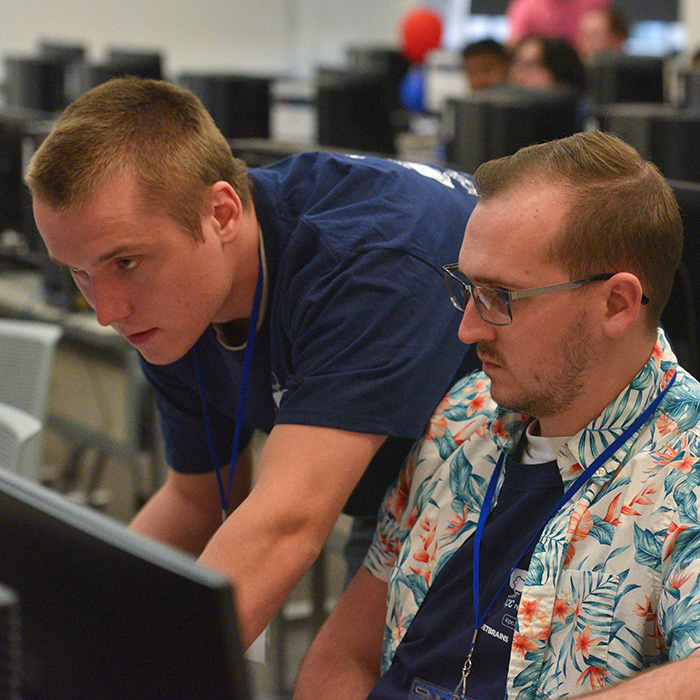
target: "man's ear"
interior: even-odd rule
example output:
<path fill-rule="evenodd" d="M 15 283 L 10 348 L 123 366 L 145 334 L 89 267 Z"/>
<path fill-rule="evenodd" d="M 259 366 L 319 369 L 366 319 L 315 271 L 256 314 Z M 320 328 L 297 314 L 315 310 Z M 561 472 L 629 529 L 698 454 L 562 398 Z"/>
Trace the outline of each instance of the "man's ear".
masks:
<path fill-rule="evenodd" d="M 643 311 L 642 307 L 644 294 L 640 280 L 632 273 L 622 272 L 616 274 L 604 283 L 603 290 L 605 294 L 604 325 L 604 330 L 609 337 L 620 337 L 632 326 Z"/>
<path fill-rule="evenodd" d="M 204 218 L 209 220 L 209 223 L 222 242 L 229 242 L 237 236 L 240 229 L 243 213 L 243 206 L 240 198 L 231 185 L 225 181 L 219 181 L 209 187 L 205 195 Z"/>

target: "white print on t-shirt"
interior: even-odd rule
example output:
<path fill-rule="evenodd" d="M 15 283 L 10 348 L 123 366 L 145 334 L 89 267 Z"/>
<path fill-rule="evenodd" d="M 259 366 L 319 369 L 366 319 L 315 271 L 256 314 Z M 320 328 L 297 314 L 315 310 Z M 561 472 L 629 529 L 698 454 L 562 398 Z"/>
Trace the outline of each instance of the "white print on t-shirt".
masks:
<path fill-rule="evenodd" d="M 508 643 L 510 642 L 509 636 L 492 628 L 486 624 L 482 624 L 481 630 L 485 632 L 491 636 L 496 638 L 503 642 Z"/>
<path fill-rule="evenodd" d="M 282 387 L 275 375 L 272 372 L 272 386 L 273 394 L 272 394 L 275 405 L 279 409 L 282 399 L 287 390 L 285 387 Z"/>
<path fill-rule="evenodd" d="M 469 194 L 476 195 L 477 193 L 471 178 L 467 175 L 451 169 L 443 170 L 424 164 L 409 162 L 393 161 L 407 169 L 411 169 L 425 177 L 433 179 L 452 189 L 455 189 L 455 182 L 462 186 Z"/>
<path fill-rule="evenodd" d="M 511 574 L 510 579 L 510 587 L 515 591 L 522 593 L 524 586 L 527 571 L 520 569 L 515 568 Z"/>
<path fill-rule="evenodd" d="M 509 594 L 504 603 L 504 615 L 501 621 L 503 627 L 511 630 L 515 630 L 517 611 L 527 572 L 521 569 L 514 569 L 510 577 L 509 582 L 512 592 Z M 484 623 L 481 627 L 481 630 L 493 637 L 505 643 L 510 643 L 510 636 L 505 632 L 499 631 Z"/>
<path fill-rule="evenodd" d="M 455 189 L 455 182 L 462 186 L 469 194 L 478 195 L 473 183 L 471 177 L 463 173 L 450 169 L 443 170 L 426 164 L 395 160 L 391 161 L 407 169 L 411 169 L 423 176 L 434 180 L 451 189 Z M 348 157 L 360 160 L 365 158 L 365 156 L 353 154 Z"/>

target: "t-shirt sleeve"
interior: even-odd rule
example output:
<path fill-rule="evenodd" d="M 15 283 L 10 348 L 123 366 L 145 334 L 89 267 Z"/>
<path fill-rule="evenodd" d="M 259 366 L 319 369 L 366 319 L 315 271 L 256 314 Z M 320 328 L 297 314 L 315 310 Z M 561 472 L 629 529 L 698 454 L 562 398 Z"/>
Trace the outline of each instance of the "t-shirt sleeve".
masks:
<path fill-rule="evenodd" d="M 440 271 L 419 257 L 384 247 L 378 247 L 320 270 L 323 261 L 309 264 L 290 282 L 288 299 L 282 315 L 290 342 L 290 372 L 276 422 L 312 424 L 378 434 L 417 438 L 421 436 L 432 412 L 455 378 L 467 352 L 457 336 L 460 317 L 450 304 Z"/>
<path fill-rule="evenodd" d="M 215 364 L 221 362 L 220 353 L 204 338 L 198 345 L 205 358 L 209 352 L 212 360 L 204 363 L 210 376 L 221 377 L 218 388 L 208 382 L 209 397 L 206 421 L 202 408 L 202 400 L 195 382 L 195 372 L 190 353 L 174 364 L 165 366 L 154 366 L 141 359 L 141 365 L 145 375 L 153 387 L 164 441 L 166 464 L 181 473 L 204 473 L 212 470 L 214 461 L 221 467 L 231 462 L 237 399 L 237 390 L 224 381 L 225 366 Z M 252 437 L 254 429 L 249 422 L 243 421 L 241 428 L 238 453 L 243 450 Z M 220 410 L 223 404 L 229 405 L 229 410 Z M 220 395 L 214 393 L 213 388 L 217 388 Z"/>

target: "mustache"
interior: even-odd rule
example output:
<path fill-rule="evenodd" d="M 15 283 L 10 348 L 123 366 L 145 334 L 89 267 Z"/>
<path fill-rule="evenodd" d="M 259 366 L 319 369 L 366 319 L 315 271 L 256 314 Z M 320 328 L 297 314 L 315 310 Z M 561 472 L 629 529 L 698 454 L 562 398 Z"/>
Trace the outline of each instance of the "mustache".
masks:
<path fill-rule="evenodd" d="M 505 365 L 505 359 L 497 348 L 490 344 L 479 340 L 476 344 L 476 351 L 477 355 L 482 362 L 489 362 L 504 367 Z"/>

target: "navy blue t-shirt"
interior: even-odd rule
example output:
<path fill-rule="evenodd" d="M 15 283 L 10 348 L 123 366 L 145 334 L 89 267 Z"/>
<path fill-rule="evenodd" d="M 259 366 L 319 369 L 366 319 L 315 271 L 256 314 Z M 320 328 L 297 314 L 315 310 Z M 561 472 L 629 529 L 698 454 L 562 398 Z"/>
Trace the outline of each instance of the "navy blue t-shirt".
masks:
<path fill-rule="evenodd" d="M 476 366 L 476 358 L 456 337 L 461 316 L 450 305 L 440 267 L 457 260 L 467 220 L 476 202 L 470 177 L 454 171 L 381 159 L 309 152 L 251 172 L 255 208 L 263 236 L 268 282 L 268 301 L 255 346 L 251 385 L 245 417 L 247 434 L 255 427 L 269 433 L 275 423 L 315 425 L 391 436 L 372 462 L 345 510 L 352 514 L 373 513 L 400 466 L 411 443 L 423 433 L 431 413 L 454 380 Z M 167 367 L 141 363 L 156 392 L 169 465 L 182 473 L 212 470 L 191 353 L 183 358 Z M 221 463 L 229 461 L 243 352 L 224 349 L 210 327 L 196 345 L 204 372 L 204 387 L 217 450 Z"/>
<path fill-rule="evenodd" d="M 495 700 L 505 697 L 508 664 L 522 586 L 536 540 L 528 548 L 528 544 L 539 531 L 563 493 L 561 476 L 555 460 L 542 465 L 522 464 L 507 458 L 504 481 L 496 505 L 488 517 L 481 541 L 479 595 L 480 615 L 491 603 L 477 638 L 467 688 L 467 696 L 472 700 Z M 392 664 L 370 694 L 368 700 L 396 700 L 408 697 L 414 679 L 418 678 L 451 692 L 457 687 L 473 635 L 475 626 L 472 576 L 473 568 L 474 538 L 470 537 L 452 556 L 435 577 L 415 618 L 398 647 Z"/>

